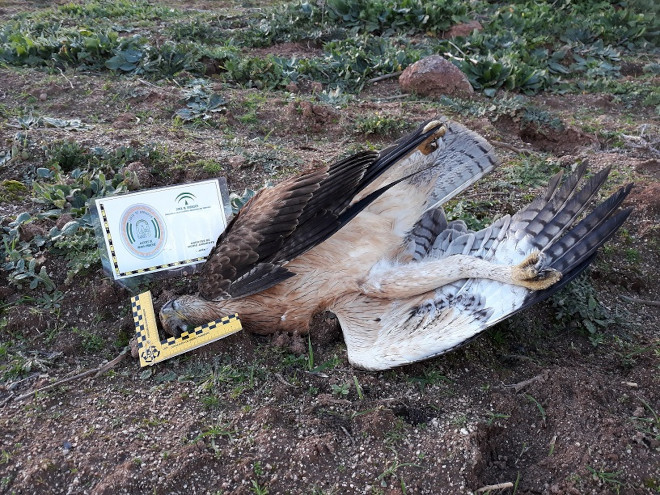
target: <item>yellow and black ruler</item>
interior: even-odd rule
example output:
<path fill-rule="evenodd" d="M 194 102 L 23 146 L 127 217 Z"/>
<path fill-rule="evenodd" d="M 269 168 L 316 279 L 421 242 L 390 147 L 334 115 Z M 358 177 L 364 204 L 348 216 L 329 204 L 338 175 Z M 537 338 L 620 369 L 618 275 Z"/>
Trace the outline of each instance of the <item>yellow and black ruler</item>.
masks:
<path fill-rule="evenodd" d="M 160 341 L 151 293 L 147 291 L 131 298 L 133 316 L 136 329 L 140 366 L 150 366 L 173 357 L 195 349 L 235 333 L 242 329 L 240 320 L 236 314 L 199 326 L 188 332 L 184 332 L 178 337 L 171 337 Z"/>

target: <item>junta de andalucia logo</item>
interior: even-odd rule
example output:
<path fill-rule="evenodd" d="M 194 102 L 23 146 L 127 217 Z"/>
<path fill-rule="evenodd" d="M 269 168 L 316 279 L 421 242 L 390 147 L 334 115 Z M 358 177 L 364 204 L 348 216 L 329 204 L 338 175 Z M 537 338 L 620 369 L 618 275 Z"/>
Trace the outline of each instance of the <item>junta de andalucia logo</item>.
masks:
<path fill-rule="evenodd" d="M 125 210 L 121 217 L 121 236 L 123 244 L 130 253 L 139 258 L 148 259 L 155 257 L 161 252 L 165 244 L 166 238 L 166 230 L 164 221 L 158 212 L 154 209 L 147 205 L 141 204 L 131 206 Z"/>
<path fill-rule="evenodd" d="M 190 192 L 182 192 L 176 196 L 175 200 L 177 204 L 177 211 L 197 209 L 200 207 L 197 203 L 196 196 Z"/>

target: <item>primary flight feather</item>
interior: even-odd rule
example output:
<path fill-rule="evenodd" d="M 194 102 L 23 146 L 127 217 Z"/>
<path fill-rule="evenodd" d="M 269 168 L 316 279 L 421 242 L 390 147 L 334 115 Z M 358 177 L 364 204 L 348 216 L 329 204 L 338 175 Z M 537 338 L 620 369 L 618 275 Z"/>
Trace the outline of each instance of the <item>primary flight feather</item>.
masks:
<path fill-rule="evenodd" d="M 336 313 L 342 328 L 350 362 L 365 369 L 385 369 L 435 356 L 451 350 L 506 317 L 548 297 L 582 272 L 594 258 L 597 249 L 614 234 L 632 211 L 618 208 L 632 187 L 623 187 L 577 222 L 608 176 L 606 169 L 583 181 L 587 167 L 581 166 L 561 184 L 561 173 L 552 178 L 546 191 L 514 216 L 504 216 L 482 231 L 470 232 L 462 221 L 447 222 L 441 205 L 495 168 L 498 162 L 492 147 L 481 137 L 458 124 L 435 121 L 421 125 L 417 130 L 381 152 L 363 152 L 319 170 L 296 177 L 259 192 L 243 208 L 221 236 L 200 273 L 199 294 L 182 296 L 165 304 L 159 313 L 164 328 L 174 334 L 229 314 L 238 313 L 245 329 L 262 334 L 284 331 L 306 334 L 313 314 L 326 310 Z"/>

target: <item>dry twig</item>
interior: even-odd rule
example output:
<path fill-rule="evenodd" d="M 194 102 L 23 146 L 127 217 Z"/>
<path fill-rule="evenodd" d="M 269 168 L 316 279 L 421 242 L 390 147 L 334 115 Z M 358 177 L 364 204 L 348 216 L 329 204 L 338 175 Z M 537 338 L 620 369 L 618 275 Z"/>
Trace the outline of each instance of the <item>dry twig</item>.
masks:
<path fill-rule="evenodd" d="M 38 393 L 47 391 L 69 382 L 84 378 L 94 374 L 94 378 L 95 378 L 106 372 L 121 362 L 128 352 L 130 346 L 126 346 L 116 358 L 109 362 L 96 368 L 80 373 L 76 375 L 59 380 L 46 386 L 28 393 L 22 394 L 14 399 L 18 401 L 31 397 Z"/>
<path fill-rule="evenodd" d="M 533 152 L 529 150 L 521 149 L 507 143 L 502 142 L 493 140 L 490 140 L 490 143 L 495 146 L 500 148 L 509 150 L 519 154 L 523 154 L 528 156 L 533 154 Z"/>
<path fill-rule="evenodd" d="M 285 385 L 286 386 L 293 388 L 297 388 L 292 384 L 290 383 L 279 373 L 275 373 L 274 375 L 278 381 Z"/>
<path fill-rule="evenodd" d="M 624 295 L 621 295 L 621 298 L 630 302 L 647 305 L 656 307 L 660 307 L 660 301 L 642 299 L 628 296 Z"/>
<path fill-rule="evenodd" d="M 58 67 L 59 70 L 62 76 L 69 84 L 72 90 L 73 88 L 74 90 L 74 86 L 72 83 L 67 77 L 64 73 L 62 69 Z"/>
<path fill-rule="evenodd" d="M 480 488 L 475 491 L 475 493 L 480 493 L 489 492 L 495 490 L 501 490 L 509 488 L 513 488 L 514 484 L 511 482 L 503 482 L 505 483 L 501 483 L 492 485 L 487 485 Z"/>
<path fill-rule="evenodd" d="M 513 388 L 516 393 L 517 393 L 529 385 L 533 383 L 538 381 L 542 382 L 546 380 L 548 376 L 548 372 L 547 370 L 542 373 L 531 378 L 518 383 L 504 386 L 508 388 Z"/>
<path fill-rule="evenodd" d="M 369 83 L 369 84 L 392 78 L 398 77 L 402 72 L 403 71 L 398 71 L 396 72 L 379 76 L 372 78 L 366 81 Z"/>

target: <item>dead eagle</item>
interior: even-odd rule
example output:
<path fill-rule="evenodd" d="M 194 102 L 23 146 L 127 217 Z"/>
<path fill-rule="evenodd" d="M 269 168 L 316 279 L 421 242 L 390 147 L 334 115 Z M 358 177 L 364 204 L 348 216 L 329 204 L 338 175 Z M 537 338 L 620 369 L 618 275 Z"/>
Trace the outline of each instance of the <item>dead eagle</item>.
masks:
<path fill-rule="evenodd" d="M 462 221 L 447 222 L 441 206 L 498 165 L 493 148 L 482 137 L 457 124 L 431 121 L 382 152 L 362 152 L 322 169 L 301 175 L 260 191 L 243 208 L 220 237 L 201 271 L 198 296 L 184 295 L 165 304 L 159 314 L 165 329 L 174 334 L 237 311 L 246 330 L 264 334 L 280 331 L 307 333 L 312 315 L 325 309 L 335 313 L 342 327 L 350 363 L 366 369 L 386 369 L 445 353 L 510 315 L 550 296 L 579 274 L 591 263 L 598 248 L 607 241 L 628 217 L 632 209 L 616 211 L 633 186 L 622 187 L 577 224 L 577 219 L 607 178 L 609 170 L 599 171 L 578 188 L 586 167 L 581 166 L 560 185 L 561 173 L 552 178 L 546 191 L 515 215 L 503 217 L 479 232 L 470 232 Z"/>

